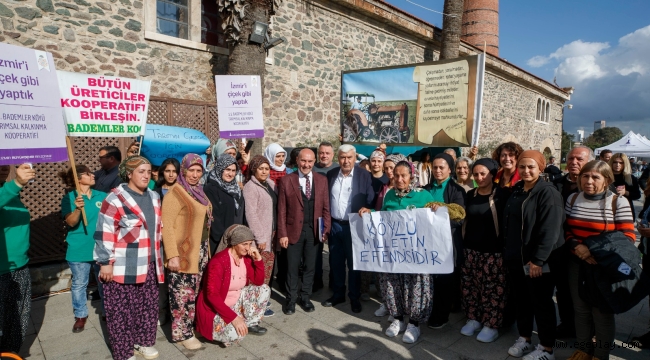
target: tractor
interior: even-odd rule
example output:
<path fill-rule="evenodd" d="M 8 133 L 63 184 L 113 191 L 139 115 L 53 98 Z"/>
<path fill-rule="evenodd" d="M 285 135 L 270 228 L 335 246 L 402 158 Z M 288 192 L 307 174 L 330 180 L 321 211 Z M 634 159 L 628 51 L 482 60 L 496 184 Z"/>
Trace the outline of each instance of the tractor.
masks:
<path fill-rule="evenodd" d="M 408 126 L 408 107 L 405 103 L 401 105 L 387 106 L 383 106 L 375 104 L 375 95 L 364 92 L 348 92 L 345 97 L 356 99 L 352 104 L 350 109 L 347 113 L 343 126 L 343 140 L 347 142 L 356 142 L 377 141 L 381 143 L 402 143 L 407 142 L 410 136 L 410 130 Z M 368 103 L 368 98 L 372 98 L 372 102 Z"/>

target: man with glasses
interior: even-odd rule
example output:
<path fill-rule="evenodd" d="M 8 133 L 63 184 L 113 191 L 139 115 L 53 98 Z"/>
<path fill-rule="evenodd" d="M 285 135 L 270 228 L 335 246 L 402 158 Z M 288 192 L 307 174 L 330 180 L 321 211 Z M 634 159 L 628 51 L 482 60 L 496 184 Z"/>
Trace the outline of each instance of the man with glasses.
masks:
<path fill-rule="evenodd" d="M 99 160 L 101 167 L 101 169 L 95 172 L 95 183 L 93 189 L 107 193 L 116 187 L 122 182 L 118 173 L 118 166 L 120 163 L 122 158 L 120 150 L 114 146 L 105 146 L 99 149 Z"/>

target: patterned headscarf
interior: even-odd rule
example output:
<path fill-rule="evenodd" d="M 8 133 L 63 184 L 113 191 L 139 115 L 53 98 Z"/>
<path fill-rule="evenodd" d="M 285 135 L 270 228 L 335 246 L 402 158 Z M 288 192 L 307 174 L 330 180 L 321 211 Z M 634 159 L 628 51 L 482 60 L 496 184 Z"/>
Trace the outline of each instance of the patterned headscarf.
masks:
<path fill-rule="evenodd" d="M 225 169 L 233 164 L 237 165 L 235 158 L 228 154 L 222 154 L 216 159 L 214 167 L 209 175 L 209 179 L 215 182 L 223 189 L 235 199 L 235 206 L 237 210 L 239 207 L 239 200 L 241 197 L 241 190 L 235 178 L 229 182 L 225 182 L 222 177 Z"/>
<path fill-rule="evenodd" d="M 127 158 L 118 166 L 119 177 L 120 176 L 124 182 L 129 182 L 128 174 L 130 174 L 141 165 L 146 164 L 152 164 L 144 157 L 139 155 L 135 155 Z"/>
<path fill-rule="evenodd" d="M 227 228 L 222 237 L 221 242 L 228 247 L 232 247 L 247 241 L 255 240 L 255 237 L 252 231 L 247 226 L 238 224 L 234 224 Z"/>
<path fill-rule="evenodd" d="M 408 161 L 406 157 L 404 155 L 397 153 L 393 154 L 387 155 L 385 161 L 390 161 L 394 163 L 394 164 L 398 164 L 401 161 Z"/>
<path fill-rule="evenodd" d="M 409 168 L 411 176 L 410 182 L 407 188 L 403 190 L 398 189 L 396 186 L 393 188 L 397 197 L 402 198 L 412 191 L 416 188 L 418 184 L 417 175 L 414 170 L 414 167 L 412 163 L 406 160 L 403 160 L 396 163 L 396 167 L 405 165 Z"/>
<path fill-rule="evenodd" d="M 248 178 L 250 179 L 254 177 L 257 170 L 262 164 L 266 164 L 270 166 L 269 160 L 265 157 L 261 155 L 256 155 L 250 160 L 248 168 Z"/>
<path fill-rule="evenodd" d="M 195 185 L 191 185 L 187 182 L 186 177 L 187 172 L 189 168 L 195 165 L 199 165 L 203 169 L 203 161 L 200 156 L 196 154 L 191 153 L 184 156 L 181 162 L 180 168 L 180 172 L 178 175 L 178 182 L 187 192 L 190 196 L 200 203 L 205 206 L 209 206 L 210 203 L 207 197 L 202 188 L 199 184 Z"/>
<path fill-rule="evenodd" d="M 214 145 L 212 149 L 211 154 L 212 161 L 216 161 L 216 159 L 226 151 L 231 148 L 237 150 L 235 144 L 232 140 L 228 139 L 220 138 Z"/>

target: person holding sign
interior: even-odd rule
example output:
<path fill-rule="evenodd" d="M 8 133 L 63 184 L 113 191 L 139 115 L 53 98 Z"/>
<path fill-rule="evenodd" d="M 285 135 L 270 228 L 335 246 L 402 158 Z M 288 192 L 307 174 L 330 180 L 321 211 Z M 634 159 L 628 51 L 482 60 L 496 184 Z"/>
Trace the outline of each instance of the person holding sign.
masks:
<path fill-rule="evenodd" d="M 513 187 L 512 192 L 506 204 L 501 230 L 505 239 L 504 260 L 508 267 L 512 289 L 512 301 L 516 307 L 516 314 L 519 337 L 513 346 L 509 348 L 508 354 L 515 357 L 520 357 L 529 352 L 524 360 L 554 359 L 553 350 L 556 337 L 556 311 L 553 299 L 554 283 L 550 272 L 555 270 L 555 260 L 559 256 L 555 249 L 561 250 L 565 240 L 562 230 L 564 219 L 564 204 L 561 196 L 552 183 L 540 180 L 540 175 L 546 164 L 544 156 L 541 152 L 534 150 L 525 150 L 519 156 L 517 162 L 518 172 L 522 180 Z M 531 339 L 534 321 L 536 323 L 540 344 L 533 350 Z"/>
<path fill-rule="evenodd" d="M 75 319 L 72 331 L 76 333 L 83 331 L 88 316 L 87 299 L 86 291 L 89 279 L 91 267 L 98 277 L 100 267 L 93 259 L 93 254 L 95 243 L 93 238 L 94 232 L 94 224 L 96 224 L 101 206 L 107 194 L 90 188 L 95 184 L 95 177 L 88 167 L 83 165 L 76 165 L 76 173 L 78 180 L 80 192 L 77 192 L 72 168 L 59 174 L 66 186 L 72 190 L 65 194 L 61 202 L 61 213 L 68 228 L 66 239 L 67 245 L 66 259 L 72 273 L 72 285 L 71 289 L 73 310 Z M 89 226 L 83 226 L 81 219 L 82 209 L 85 211 Z M 103 286 L 98 280 L 98 289 L 103 298 Z M 101 312 L 104 315 L 103 303 L 103 299 Z"/>
<path fill-rule="evenodd" d="M 439 329 L 443 327 L 448 323 L 450 312 L 453 306 L 460 303 L 460 268 L 464 260 L 461 229 L 462 221 L 456 221 L 450 220 L 455 262 L 454 272 L 450 274 L 437 274 L 433 276 L 435 292 L 434 295 L 433 311 L 428 321 L 428 328 Z M 438 154 L 434 157 L 432 168 L 433 181 L 425 189 L 430 192 L 434 200 L 432 201 L 448 204 L 456 204 L 464 208 L 465 190 L 452 179 L 453 168 L 455 170 L 455 158 L 446 152 Z"/>
<path fill-rule="evenodd" d="M 433 280 L 431 274 L 402 274 L 380 273 L 379 278 L 383 299 L 390 314 L 395 319 L 384 333 L 388 336 L 394 337 L 404 330 L 403 343 L 414 343 L 419 338 L 420 332 L 419 324 L 427 320 L 431 313 L 433 302 Z M 434 201 L 432 195 L 427 191 L 416 187 L 415 169 L 409 161 L 400 161 L 395 165 L 393 178 L 394 188 L 388 191 L 385 197 L 381 211 L 389 211 L 424 208 L 427 203 Z M 359 210 L 359 216 L 372 211 L 370 209 L 364 207 Z M 405 321 L 405 316 L 409 316 L 408 325 Z"/>
<path fill-rule="evenodd" d="M 493 180 L 498 168 L 498 163 L 491 158 L 484 158 L 476 161 L 472 167 L 472 172 L 478 186 L 468 192 L 466 199 L 466 216 L 462 228 L 465 259 L 461 271 L 462 306 L 468 319 L 466 324 L 461 330 L 461 334 L 472 337 L 478 330 L 477 340 L 486 343 L 495 341 L 499 334 L 498 329 L 502 326 L 506 299 L 506 268 L 503 262 L 503 245 L 501 239 L 499 225 L 502 221 L 502 217 L 507 195 L 502 189 L 494 184 Z"/>
<path fill-rule="evenodd" d="M 0 242 L 0 296 L 0 349 L 6 351 L 19 352 L 24 340 L 29 320 L 31 307 L 31 277 L 27 264 L 29 260 L 28 256 L 31 218 L 29 211 L 22 202 L 20 198 L 20 190 L 37 176 L 29 164 L 22 164 L 16 168 L 16 178 L 12 181 L 6 182 L 10 170 L 10 166 L 0 166 L 0 223 L 3 233 Z"/>
<path fill-rule="evenodd" d="M 186 154 L 182 160 L 177 182 L 168 191 L 162 206 L 163 236 L 164 252 L 168 276 L 169 302 L 172 318 L 172 340 L 180 343 L 186 348 L 192 350 L 199 349 L 202 345 L 193 333 L 196 298 L 199 291 L 203 272 L 207 264 L 210 255 L 209 242 L 209 232 L 213 219 L 212 205 L 199 183 L 203 173 L 203 161 L 198 154 Z"/>
<path fill-rule="evenodd" d="M 101 265 L 100 279 L 104 284 L 104 305 L 106 313 L 109 339 L 114 359 L 119 360 L 131 359 L 134 355 L 134 351 L 149 359 L 157 358 L 160 354 L 153 346 L 156 340 L 159 288 L 157 283 L 164 283 L 161 241 L 162 226 L 160 201 L 158 194 L 147 188 L 151 177 L 151 164 L 145 157 L 135 156 L 126 159 L 119 166 L 120 177 L 127 183 L 121 184 L 110 193 L 102 204 L 94 236 L 95 240 L 94 259 Z"/>

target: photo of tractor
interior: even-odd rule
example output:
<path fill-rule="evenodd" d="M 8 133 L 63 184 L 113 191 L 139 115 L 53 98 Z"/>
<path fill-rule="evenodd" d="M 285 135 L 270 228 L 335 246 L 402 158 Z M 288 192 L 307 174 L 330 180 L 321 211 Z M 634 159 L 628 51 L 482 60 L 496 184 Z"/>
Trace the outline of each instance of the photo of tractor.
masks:
<path fill-rule="evenodd" d="M 409 126 L 409 107 L 406 102 L 388 102 L 376 103 L 374 95 L 366 92 L 346 92 L 343 109 L 345 117 L 342 126 L 342 136 L 344 142 L 368 142 L 391 143 L 408 143 L 411 135 L 411 130 Z M 372 97 L 372 101 L 368 100 Z"/>

